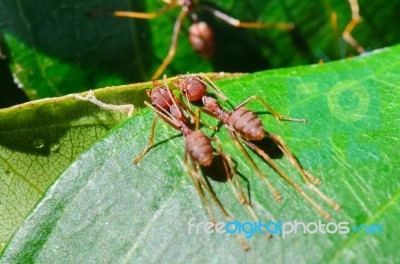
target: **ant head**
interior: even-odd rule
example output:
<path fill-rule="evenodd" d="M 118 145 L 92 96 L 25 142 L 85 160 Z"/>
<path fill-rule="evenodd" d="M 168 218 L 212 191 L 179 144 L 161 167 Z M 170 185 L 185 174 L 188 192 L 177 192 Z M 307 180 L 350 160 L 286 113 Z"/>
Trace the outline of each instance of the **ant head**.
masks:
<path fill-rule="evenodd" d="M 162 87 L 157 87 L 152 90 L 147 90 L 147 94 L 151 99 L 152 105 L 158 108 L 159 109 L 163 109 L 167 111 L 169 111 L 170 106 L 173 105 L 173 95 L 170 90 L 169 90 L 164 86 L 160 86 Z"/>
<path fill-rule="evenodd" d="M 180 77 L 180 81 L 177 85 L 173 85 L 178 88 L 183 95 L 190 101 L 197 101 L 201 99 L 205 94 L 207 89 L 207 85 L 203 82 L 200 76 L 186 77 L 188 76 L 182 76 Z"/>
<path fill-rule="evenodd" d="M 207 85 L 202 81 L 201 77 L 196 75 L 197 76 L 178 75 L 179 80 L 176 84 L 176 82 L 171 83 L 188 99 L 186 100 L 191 101 L 191 102 L 200 100 L 206 93 L 207 87 Z"/>

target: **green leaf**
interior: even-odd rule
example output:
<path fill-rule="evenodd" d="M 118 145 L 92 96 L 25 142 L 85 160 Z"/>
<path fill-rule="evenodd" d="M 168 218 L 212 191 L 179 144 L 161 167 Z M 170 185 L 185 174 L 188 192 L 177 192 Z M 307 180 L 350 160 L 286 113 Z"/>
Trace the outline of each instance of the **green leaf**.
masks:
<path fill-rule="evenodd" d="M 163 1 L 146 0 L 142 1 L 85 1 L 73 0 L 65 2 L 50 0 L 42 1 L 40 7 L 27 0 L 3 0 L 0 4 L 0 30 L 4 34 L 10 60 L 10 66 L 16 79 L 30 99 L 52 97 L 95 88 L 141 81 L 148 81 L 168 52 L 172 32 L 178 9 L 150 21 L 104 16 L 88 17 L 87 12 L 98 11 L 131 10 L 143 12 L 151 12 L 159 9 L 164 5 Z M 263 30 L 245 29 L 236 29 L 209 15 L 204 12 L 198 11 L 200 19 L 207 21 L 215 31 L 216 39 L 216 54 L 212 60 L 205 59 L 193 51 L 188 40 L 189 19 L 185 19 L 180 37 L 176 56 L 166 72 L 169 75 L 188 72 L 226 71 L 231 72 L 252 72 L 257 70 L 318 62 L 318 57 L 334 59 L 344 56 L 357 54 L 352 48 L 339 49 L 338 39 L 331 25 L 330 18 L 332 12 L 337 12 L 339 28 L 342 31 L 351 18 L 348 2 L 327 0 L 314 3 L 293 0 L 281 1 L 277 0 L 269 1 L 260 0 L 246 1 L 225 0 L 215 3 L 215 7 L 226 13 L 245 21 L 260 21 L 268 23 L 281 22 L 295 22 L 296 30 L 292 32 L 286 32 L 274 29 Z M 354 37 L 366 48 L 375 49 L 396 43 L 400 36 L 397 24 L 387 22 L 396 20 L 400 2 L 394 1 L 383 4 L 360 1 L 360 11 L 365 21 L 354 30 Z"/>
<path fill-rule="evenodd" d="M 53 185 L 10 242 L 2 258 L 2 263 L 35 262 L 39 263 L 92 262 L 193 262 L 197 263 L 220 262 L 252 262 L 256 261 L 313 263 L 330 262 L 338 263 L 371 262 L 398 263 L 400 259 L 396 239 L 400 235 L 397 220 L 400 208 L 398 136 L 400 107 L 395 100 L 400 96 L 399 80 L 400 45 L 348 60 L 325 64 L 262 72 L 216 83 L 237 104 L 252 95 L 258 95 L 265 99 L 280 113 L 295 117 L 307 118 L 308 124 L 276 122 L 271 115 L 260 114 L 267 131 L 281 135 L 305 168 L 324 181 L 320 189 L 343 206 L 343 211 L 335 213 L 331 211 L 334 222 L 349 222 L 349 226 L 379 224 L 384 227 L 382 235 L 351 232 L 347 234 L 292 234 L 284 239 L 277 234 L 271 241 L 258 234 L 247 241 L 252 250 L 243 252 L 235 236 L 203 232 L 188 234 L 188 221 L 194 217 L 196 223 L 208 221 L 207 212 L 183 166 L 184 141 L 179 133 L 164 123 L 157 125 L 155 146 L 136 166 L 131 161 L 146 146 L 155 113 L 146 108 L 113 130 L 70 166 Z M 222 127 L 216 136 L 221 139 L 225 151 L 232 156 L 242 177 L 242 183 L 249 191 L 254 208 L 264 222 L 281 220 L 286 221 L 318 222 L 322 217 L 261 160 L 253 155 L 256 162 L 285 199 L 280 203 L 273 201 L 270 193 L 231 142 L 225 131 Z M 251 219 L 247 212 L 237 201 L 226 183 L 210 180 L 216 194 L 235 219 L 246 222 Z M 300 177 L 286 159 L 280 157 L 275 161 L 298 182 Z M 266 110 L 256 102 L 247 106 L 262 114 Z M 218 209 L 214 207 L 219 221 L 225 221 Z"/>
<path fill-rule="evenodd" d="M 1 218 L 0 225 L 0 252 L 11 237 L 44 194 L 46 190 L 54 181 L 75 159 L 79 155 L 100 138 L 110 129 L 125 119 L 127 115 L 103 110 L 90 103 L 76 100 L 73 96 L 65 96 L 60 98 L 48 99 L 32 102 L 6 109 L 0 110 L 0 211 Z M 106 88 L 95 92 L 97 97 L 106 102 L 118 104 L 134 103 L 138 108 L 143 104 L 144 96 L 144 88 L 150 85 L 134 85 Z"/>
<path fill-rule="evenodd" d="M 0 109 L 0 180 L 1 184 L 0 199 L 0 213 L 1 217 L 0 226 L 0 252 L 11 237 L 44 194 L 46 190 L 57 178 L 75 159 L 79 155 L 105 134 L 109 130 L 117 124 L 127 118 L 127 114 L 121 114 L 117 112 L 104 111 L 94 104 L 78 100 L 72 95 L 62 97 L 40 100 L 5 109 Z M 151 83 L 138 84 L 104 88 L 95 91 L 97 98 L 104 102 L 111 104 L 134 104 L 138 110 L 143 104 L 146 89 L 152 87 Z M 219 76 L 209 75 L 215 79 Z M 232 76 L 226 73 L 226 77 Z"/>

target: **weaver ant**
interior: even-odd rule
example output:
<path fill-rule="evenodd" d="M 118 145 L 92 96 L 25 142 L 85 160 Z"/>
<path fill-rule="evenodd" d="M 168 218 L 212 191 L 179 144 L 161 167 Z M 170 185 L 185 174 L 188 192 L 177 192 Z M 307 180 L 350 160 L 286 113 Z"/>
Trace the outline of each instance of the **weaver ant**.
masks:
<path fill-rule="evenodd" d="M 181 10 L 175 22 L 169 51 L 162 63 L 153 75 L 151 79 L 153 80 L 157 79 L 171 62 L 176 52 L 178 37 L 181 30 L 182 22 L 185 17 L 190 14 L 192 24 L 189 29 L 189 40 L 194 50 L 200 54 L 207 58 L 212 58 L 214 51 L 214 34 L 212 30 L 205 21 L 200 21 L 195 12 L 195 10 L 201 10 L 210 13 L 216 17 L 233 26 L 239 28 L 276 28 L 284 30 L 290 30 L 294 28 L 294 23 L 275 23 L 269 24 L 257 22 L 243 22 L 207 5 L 199 4 L 194 0 L 163 0 L 166 5 L 158 11 L 147 13 L 125 11 L 103 12 L 90 12 L 90 15 L 98 15 L 107 14 L 119 17 L 125 17 L 141 19 L 153 19 L 177 7 L 181 7 Z"/>
<path fill-rule="evenodd" d="M 156 122 L 159 117 L 173 127 L 181 132 L 185 139 L 185 145 L 184 166 L 192 180 L 201 198 L 206 206 L 212 222 L 216 223 L 212 210 L 205 195 L 204 190 L 208 193 L 226 217 L 228 221 L 232 221 L 231 217 L 217 197 L 207 182 L 199 174 L 199 167 L 208 167 L 213 163 L 215 153 L 222 157 L 223 166 L 227 176 L 227 180 L 236 198 L 241 204 L 245 206 L 255 220 L 258 221 L 258 218 L 246 197 L 231 159 L 229 155 L 223 152 L 221 143 L 218 139 L 207 137 L 199 128 L 199 121 L 202 122 L 197 114 L 196 116 L 184 103 L 174 96 L 172 92 L 168 87 L 166 77 L 164 74 L 164 86 L 160 86 L 159 82 L 154 80 L 155 89 L 146 91 L 149 98 L 150 97 L 152 103 L 143 102 L 150 108 L 157 113 L 153 121 L 150 138 L 148 143 L 144 150 L 133 161 L 136 165 L 143 157 L 154 145 L 154 138 Z M 191 130 L 191 123 L 185 111 L 186 111 L 196 118 L 196 131 Z M 242 237 L 238 234 L 240 242 L 244 250 L 249 249 Z M 237 183 L 238 187 L 236 187 L 232 180 L 232 175 Z M 218 148 L 212 147 L 212 141 L 217 144 Z M 264 230 L 268 238 L 272 236 Z"/>
<path fill-rule="evenodd" d="M 260 118 L 252 111 L 243 107 L 254 99 L 260 101 L 278 121 L 285 120 L 299 122 L 306 122 L 306 120 L 292 118 L 278 114 L 274 109 L 258 96 L 253 96 L 247 99 L 230 111 L 225 111 L 215 98 L 206 95 L 207 88 L 217 89 L 216 85 L 209 79 L 208 80 L 211 86 L 196 75 L 182 75 L 178 77 L 178 83 L 174 82 L 173 85 L 178 88 L 185 98 L 189 101 L 202 101 L 204 108 L 197 108 L 202 111 L 218 119 L 223 123 L 236 146 L 240 150 L 259 176 L 269 188 L 276 200 L 281 200 L 281 196 L 276 190 L 257 166 L 245 150 L 240 142 L 242 142 L 259 155 L 285 180 L 322 215 L 328 220 L 332 217 L 327 213 L 296 184 L 290 178 L 271 158 L 268 154 L 256 145 L 253 141 L 260 141 L 267 137 L 271 139 L 288 159 L 301 175 L 306 184 L 325 201 L 336 210 L 340 210 L 340 206 L 322 193 L 313 183 L 319 184 L 321 181 L 304 170 L 287 146 L 285 142 L 280 136 L 267 132 L 264 128 Z"/>

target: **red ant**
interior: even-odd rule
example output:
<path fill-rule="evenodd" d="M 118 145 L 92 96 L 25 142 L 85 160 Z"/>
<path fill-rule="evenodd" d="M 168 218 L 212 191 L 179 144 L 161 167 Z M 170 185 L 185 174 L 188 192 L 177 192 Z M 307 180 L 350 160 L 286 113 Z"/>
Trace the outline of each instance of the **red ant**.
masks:
<path fill-rule="evenodd" d="M 156 122 L 159 117 L 176 129 L 180 130 L 185 139 L 185 152 L 184 165 L 202 199 L 206 206 L 212 221 L 215 225 L 215 220 L 214 215 L 204 193 L 203 188 L 207 191 L 229 221 L 232 221 L 231 217 L 225 209 L 208 184 L 199 174 L 199 167 L 207 167 L 212 164 L 215 152 L 222 157 L 223 165 L 227 176 L 227 180 L 235 196 L 239 202 L 245 206 L 255 220 L 258 221 L 258 218 L 248 200 L 247 200 L 230 156 L 223 152 L 221 144 L 218 139 L 207 137 L 202 131 L 198 129 L 199 121 L 199 117 L 192 112 L 185 104 L 173 95 L 167 84 L 166 76 L 164 74 L 164 86 L 160 86 L 158 82 L 154 80 L 155 89 L 146 91 L 151 100 L 151 104 L 145 101 L 144 103 L 158 114 L 154 118 L 149 141 L 145 149 L 134 160 L 134 164 L 138 163 L 149 150 L 153 147 Z M 192 115 L 196 117 L 196 129 L 194 132 L 190 127 L 189 119 L 184 110 L 188 111 Z M 240 242 L 244 250 L 248 250 L 248 246 L 239 235 Z M 233 184 L 231 174 L 238 184 L 238 188 Z M 212 145 L 212 141 L 219 145 L 216 150 Z M 271 235 L 265 231 L 267 236 L 271 238 Z M 192 163 L 190 167 L 188 160 Z"/>
<path fill-rule="evenodd" d="M 212 86 L 203 81 L 201 77 L 196 75 L 182 75 L 178 77 L 179 82 L 173 84 L 183 95 L 189 101 L 197 101 L 202 100 L 204 108 L 197 108 L 202 111 L 220 120 L 224 125 L 235 144 L 255 170 L 259 176 L 266 184 L 272 193 L 276 200 L 281 200 L 281 196 L 275 189 L 253 161 L 245 150 L 240 142 L 242 142 L 259 155 L 283 178 L 302 196 L 322 215 L 328 220 L 332 217 L 323 210 L 323 209 L 306 194 L 289 177 L 271 158 L 267 153 L 253 143 L 253 141 L 261 141 L 267 136 L 272 140 L 289 160 L 293 166 L 297 169 L 308 186 L 331 206 L 336 210 L 340 209 L 339 205 L 335 203 L 321 192 L 312 182 L 319 184 L 321 181 L 305 171 L 291 152 L 284 141 L 280 136 L 270 133 L 265 130 L 259 117 L 253 112 L 243 107 L 250 102 L 254 100 L 261 102 L 278 121 L 282 120 L 286 120 L 298 122 L 306 122 L 306 120 L 292 118 L 278 114 L 274 109 L 258 96 L 253 96 L 247 99 L 230 111 L 225 111 L 215 98 L 206 95 L 207 88 L 217 89 L 216 85 L 209 79 L 207 80 Z"/>
<path fill-rule="evenodd" d="M 200 21 L 194 11 L 197 10 L 201 10 L 209 13 L 231 25 L 238 28 L 270 28 L 272 27 L 284 30 L 290 30 L 294 28 L 294 23 L 276 23 L 270 24 L 255 22 L 243 22 L 207 5 L 200 4 L 198 5 L 195 0 L 162 0 L 167 5 L 155 12 L 150 13 L 146 13 L 123 11 L 115 11 L 110 14 L 119 17 L 125 17 L 141 19 L 153 19 L 177 7 L 181 7 L 181 10 L 175 22 L 172 38 L 168 54 L 164 59 L 162 63 L 153 75 L 151 79 L 153 80 L 158 78 L 170 63 L 176 52 L 179 33 L 180 33 L 183 19 L 189 14 L 191 15 L 191 20 L 192 24 L 189 29 L 189 40 L 194 50 L 207 58 L 213 57 L 214 49 L 214 35 L 212 30 L 205 21 Z M 104 12 L 91 12 L 91 15 L 108 14 Z"/>

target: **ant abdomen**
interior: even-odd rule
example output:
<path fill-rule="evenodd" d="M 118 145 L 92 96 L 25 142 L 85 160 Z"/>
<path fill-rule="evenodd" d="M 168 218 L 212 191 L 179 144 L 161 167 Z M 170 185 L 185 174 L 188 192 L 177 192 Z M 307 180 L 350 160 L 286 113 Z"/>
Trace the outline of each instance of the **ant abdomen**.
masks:
<path fill-rule="evenodd" d="M 253 112 L 247 109 L 243 108 L 238 109 L 233 111 L 230 118 L 230 123 L 234 130 L 241 134 L 246 140 L 261 140 L 265 137 L 265 132 L 261 121 L 257 115 Z"/>
<path fill-rule="evenodd" d="M 202 21 L 200 22 L 194 23 L 190 26 L 189 31 L 189 39 L 192 46 L 194 50 L 206 58 L 210 58 L 213 56 L 214 52 L 214 35 L 212 30 L 208 25 L 208 24 Z"/>
<path fill-rule="evenodd" d="M 210 166 L 213 160 L 213 154 L 214 150 L 211 143 L 210 139 L 202 132 L 198 130 L 193 132 L 189 134 L 185 137 L 186 150 L 192 158 L 200 164 L 200 166 Z"/>

